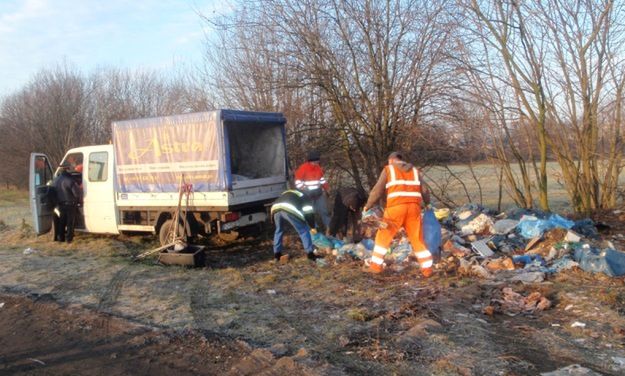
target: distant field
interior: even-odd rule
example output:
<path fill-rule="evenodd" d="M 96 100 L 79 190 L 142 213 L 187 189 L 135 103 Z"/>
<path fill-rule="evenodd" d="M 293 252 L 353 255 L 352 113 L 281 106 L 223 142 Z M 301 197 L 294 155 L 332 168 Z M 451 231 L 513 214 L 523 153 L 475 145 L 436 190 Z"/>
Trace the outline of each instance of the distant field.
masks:
<path fill-rule="evenodd" d="M 28 224 L 32 224 L 30 209 L 28 199 L 28 192 L 17 190 L 8 190 L 0 189 L 0 221 L 3 221 L 7 225 L 13 226 L 22 223 L 23 218 Z"/>
<path fill-rule="evenodd" d="M 498 183 L 498 174 L 493 164 L 479 164 L 474 167 L 474 171 L 482 191 L 482 199 L 481 203 L 478 184 L 473 177 L 467 165 L 459 165 L 449 166 L 451 173 L 443 167 L 432 167 L 424 171 L 428 179 L 435 180 L 439 184 L 450 183 L 445 187 L 448 194 L 457 204 L 464 204 L 469 202 L 480 203 L 488 207 L 496 208 L 499 188 Z M 549 162 L 547 166 L 549 177 L 548 187 L 549 191 L 549 197 L 551 209 L 558 212 L 570 212 L 570 207 L 567 194 L 563 186 L 557 182 L 557 177 L 561 174 L 561 170 L 559 166 L 556 162 Z M 504 186 L 502 201 L 502 210 L 515 205 L 509 194 L 506 191 Z M 460 178 L 464 183 L 471 198 L 468 198 L 462 186 L 458 180 L 452 178 L 452 174 Z M 625 176 L 621 175 L 618 183 L 622 185 L 625 181 Z M 519 172 L 518 165 L 515 165 L 515 174 Z M 539 199 L 535 193 L 534 200 Z"/>

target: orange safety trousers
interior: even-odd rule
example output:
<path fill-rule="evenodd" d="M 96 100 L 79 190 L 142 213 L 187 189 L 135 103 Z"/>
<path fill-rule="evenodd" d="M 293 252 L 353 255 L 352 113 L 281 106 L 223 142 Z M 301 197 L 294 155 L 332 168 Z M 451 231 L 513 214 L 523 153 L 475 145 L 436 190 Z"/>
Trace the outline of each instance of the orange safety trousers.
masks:
<path fill-rule="evenodd" d="M 396 233 L 403 227 L 406 232 L 411 245 L 420 265 L 421 269 L 431 268 L 433 264 L 433 259 L 431 253 L 427 249 L 423 240 L 421 218 L 421 209 L 419 203 L 408 203 L 385 208 L 383 220 L 388 226 L 385 228 L 379 228 L 376 236 L 374 249 L 371 261 L 370 267 L 381 270 L 384 259 L 384 255 L 388 252 L 389 247 Z"/>

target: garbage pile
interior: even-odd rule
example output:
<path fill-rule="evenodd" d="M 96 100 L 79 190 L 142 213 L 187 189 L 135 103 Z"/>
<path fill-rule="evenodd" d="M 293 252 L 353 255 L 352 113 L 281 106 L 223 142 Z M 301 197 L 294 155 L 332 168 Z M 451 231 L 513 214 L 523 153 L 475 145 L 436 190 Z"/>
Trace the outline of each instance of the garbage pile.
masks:
<path fill-rule="evenodd" d="M 389 224 L 385 223 L 382 217 L 383 212 L 379 207 L 375 207 L 367 212 L 363 219 L 363 224 L 370 235 L 357 243 L 342 241 L 333 237 L 329 237 L 319 233 L 313 233 L 312 238 L 314 245 L 323 252 L 336 256 L 335 262 L 340 262 L 352 260 L 364 260 L 366 264 L 370 261 L 375 244 L 373 239 L 375 231 L 380 228 L 386 228 Z M 392 243 L 385 258 L 385 264 L 392 267 L 397 270 L 401 270 L 407 264 L 416 260 L 413 255 L 413 250 L 404 229 L 400 229 L 398 235 Z M 423 222 L 424 241 L 432 251 L 433 256 L 435 260 L 440 259 L 441 231 L 441 226 L 435 214 L 432 210 L 426 210 L 423 215 Z"/>
<path fill-rule="evenodd" d="M 625 253 L 615 249 L 611 242 L 601 242 L 594 222 L 590 219 L 572 221 L 557 214 L 545 213 L 541 211 L 515 208 L 499 213 L 475 204 L 468 204 L 453 210 L 445 208 L 425 211 L 423 219 L 424 240 L 436 260 L 444 264 L 456 264 L 458 273 L 488 279 L 503 279 L 528 283 L 542 282 L 547 275 L 577 267 L 589 272 L 605 274 L 612 277 L 625 276 Z M 313 234 L 313 242 L 316 247 L 336 257 L 336 263 L 351 260 L 370 260 L 374 246 L 373 238 L 366 238 L 355 244 L 319 234 Z M 415 261 L 409 240 L 402 228 L 391 245 L 384 261 L 392 267 Z M 374 212 L 365 222 L 366 225 L 384 228 L 380 212 Z"/>
<path fill-rule="evenodd" d="M 469 204 L 449 212 L 448 216 L 440 218 L 443 225 L 443 252 L 449 262 L 458 259 L 458 273 L 490 279 L 501 278 L 529 283 L 540 282 L 548 275 L 578 266 L 587 272 L 602 273 L 613 277 L 625 275 L 625 253 L 615 249 L 611 242 L 601 242 L 594 222 L 589 219 L 573 221 L 556 214 L 548 214 L 540 211 L 515 208 L 499 214 L 475 204 Z"/>

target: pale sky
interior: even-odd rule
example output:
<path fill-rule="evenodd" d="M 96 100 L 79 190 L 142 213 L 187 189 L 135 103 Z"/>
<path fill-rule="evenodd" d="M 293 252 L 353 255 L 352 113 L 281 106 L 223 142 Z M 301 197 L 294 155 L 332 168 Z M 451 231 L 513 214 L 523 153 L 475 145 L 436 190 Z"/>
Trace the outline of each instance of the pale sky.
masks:
<path fill-rule="evenodd" d="M 86 74 L 100 67 L 117 67 L 135 69 L 168 69 L 185 67 L 200 63 L 204 48 L 205 26 L 196 11 L 210 16 L 214 12 L 223 13 L 226 6 L 223 0 L 27 0 L 0 0 L 0 97 L 9 94 L 23 86 L 38 71 L 65 62 Z"/>

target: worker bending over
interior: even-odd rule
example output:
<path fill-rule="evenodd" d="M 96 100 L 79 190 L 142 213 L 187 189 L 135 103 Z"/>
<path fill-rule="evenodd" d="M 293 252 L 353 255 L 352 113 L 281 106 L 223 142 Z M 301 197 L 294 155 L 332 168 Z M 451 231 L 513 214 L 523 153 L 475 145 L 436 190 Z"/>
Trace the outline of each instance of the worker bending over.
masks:
<path fill-rule="evenodd" d="M 388 165 L 384 167 L 376 184 L 372 189 L 363 211 L 366 211 L 376 204 L 386 194 L 386 205 L 383 217 L 383 221 L 387 224 L 386 228 L 379 228 L 375 240 L 375 245 L 368 272 L 381 273 L 384 267 L 384 258 L 396 233 L 403 227 L 406 233 L 420 265 L 421 272 L 424 277 L 429 277 L 432 273 L 433 260 L 432 255 L 423 242 L 421 219 L 421 203 L 429 204 L 429 194 L 422 184 L 422 179 L 418 170 L 411 164 L 404 161 L 402 155 L 398 152 L 392 152 L 388 158 Z"/>
<path fill-rule="evenodd" d="M 271 214 L 273 218 L 275 226 L 274 241 L 274 256 L 276 261 L 287 262 L 290 256 L 282 254 L 283 247 L 282 242 L 284 231 L 288 222 L 297 231 L 303 244 L 305 250 L 309 259 L 314 261 L 317 257 L 314 253 L 314 247 L 310 232 L 312 226 L 314 229 L 314 210 L 312 202 L 310 198 L 300 191 L 296 190 L 287 190 L 275 201 L 271 208 Z"/>

